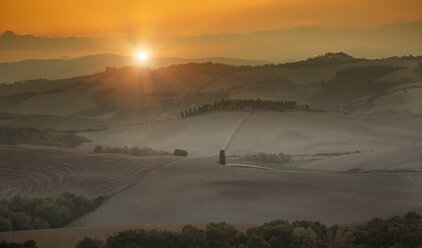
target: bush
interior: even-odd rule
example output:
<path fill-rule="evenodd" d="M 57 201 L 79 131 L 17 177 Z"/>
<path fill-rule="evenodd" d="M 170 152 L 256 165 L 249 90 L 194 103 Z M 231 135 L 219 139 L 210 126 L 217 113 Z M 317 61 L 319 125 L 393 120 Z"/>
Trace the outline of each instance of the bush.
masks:
<path fill-rule="evenodd" d="M 189 248 L 202 247 L 206 247 L 206 244 L 205 231 L 195 226 L 189 225 L 187 225 L 182 228 L 182 230 L 180 234 L 180 243 L 181 247 Z"/>
<path fill-rule="evenodd" d="M 10 219 L 13 225 L 13 230 L 24 230 L 33 229 L 33 225 L 32 220 L 30 216 L 23 212 L 15 212 L 17 213 L 13 213 L 10 217 Z"/>
<path fill-rule="evenodd" d="M 103 151 L 102 146 L 97 146 L 95 147 L 93 152 L 96 153 L 102 153 Z"/>
<path fill-rule="evenodd" d="M 5 231 L 9 231 L 13 230 L 13 226 L 11 221 L 10 220 L 3 217 L 0 217 L 0 232 Z"/>
<path fill-rule="evenodd" d="M 18 243 L 8 243 L 5 241 L 0 242 L 0 248 L 38 248 L 35 241 L 34 240 L 30 240 L 20 244 Z"/>
<path fill-rule="evenodd" d="M 290 242 L 290 246 L 294 247 L 307 248 L 312 248 L 317 247 L 317 236 L 314 230 L 310 229 L 312 228 L 296 227 L 293 231 L 291 235 Z"/>
<path fill-rule="evenodd" d="M 402 217 L 399 216 L 393 217 L 388 220 L 384 220 L 376 218 L 368 222 L 367 224 L 357 227 L 353 234 L 354 239 L 353 244 L 363 247 L 393 247 L 391 246 L 414 248 L 419 248 L 422 244 L 422 216 L 417 215 L 415 212 L 410 212 Z"/>
<path fill-rule="evenodd" d="M 247 161 L 263 162 L 272 163 L 276 163 L 280 164 L 287 163 L 292 161 L 292 156 L 287 154 L 282 153 L 276 154 L 268 153 L 270 154 L 264 153 L 257 153 L 259 154 L 255 154 L 247 155 L 240 158 Z"/>
<path fill-rule="evenodd" d="M 51 227 L 55 228 L 63 226 L 71 221 L 71 216 L 70 218 L 71 213 L 70 209 L 69 209 L 64 206 L 57 205 L 57 204 L 53 202 L 43 201 L 41 203 L 36 205 L 34 209 L 33 216 L 35 218 L 37 218 L 43 220 L 48 223 Z"/>
<path fill-rule="evenodd" d="M 175 149 L 175 151 L 173 153 L 174 156 L 184 156 L 184 157 L 188 156 L 188 154 L 186 150 L 179 149 Z"/>
<path fill-rule="evenodd" d="M 79 136 L 73 131 L 56 130 L 48 129 L 26 128 L 12 128 L 0 127 L 0 144 L 9 145 L 23 144 L 47 146 L 68 147 L 74 148 L 84 143 L 91 142 L 89 139 Z"/>
<path fill-rule="evenodd" d="M 291 233 L 293 232 L 293 226 L 289 222 L 282 220 L 277 220 L 265 224 L 261 226 L 248 229 L 246 233 L 248 237 L 257 236 L 261 236 L 270 243 L 272 247 L 286 247 L 289 245 Z"/>
<path fill-rule="evenodd" d="M 249 239 L 247 243 L 247 247 L 252 248 L 271 248 L 270 242 L 269 244 L 262 236 L 258 236 L 254 235 L 254 236 L 249 237 Z"/>
<path fill-rule="evenodd" d="M 0 201 L 0 231 L 10 231 L 35 229 L 54 228 L 61 227 L 72 221 L 97 208 L 104 202 L 105 197 L 100 197 L 93 200 L 89 200 L 81 196 L 77 196 L 70 193 L 63 193 L 55 199 L 51 198 L 35 198 L 31 199 L 20 197 L 14 197 L 9 200 L 4 200 Z"/>
<path fill-rule="evenodd" d="M 135 156 L 165 156 L 170 155 L 170 153 L 166 151 L 159 150 L 155 150 L 151 148 L 147 147 L 143 147 L 141 148 L 137 146 L 127 147 L 128 146 L 122 147 L 108 147 L 96 146 L 93 151 L 93 153 L 108 153 L 123 154 Z"/>
<path fill-rule="evenodd" d="M 234 226 L 224 222 L 220 222 L 222 223 L 209 223 L 206 227 L 205 235 L 207 244 L 207 247 L 214 248 L 220 248 L 231 247 L 235 245 L 236 243 L 236 239 L 238 232 L 235 228 Z"/>
<path fill-rule="evenodd" d="M 100 240 L 88 238 L 89 237 L 85 237 L 83 240 L 79 241 L 77 245 L 76 244 L 76 248 L 104 248 L 105 246 L 104 242 Z"/>
<path fill-rule="evenodd" d="M 190 225 L 186 226 L 179 232 L 173 232 L 153 230 L 146 231 L 141 229 L 123 231 L 109 236 L 106 243 L 106 248 L 135 248 L 139 247 L 146 248 L 168 247 L 177 248 L 272 248 L 280 247 L 295 248 L 368 248 L 376 247 L 381 248 L 401 247 L 410 248 L 422 248 L 422 217 L 413 212 L 409 213 L 401 217 L 397 216 L 388 220 L 374 219 L 365 224 L 352 229 L 343 226 L 335 225 L 329 228 L 319 222 L 305 221 L 297 221 L 290 223 L 284 220 L 276 220 L 257 227 L 250 228 L 244 233 L 239 232 L 235 227 L 225 222 L 208 224 L 204 230 Z M 100 242 L 95 242 L 86 238 L 78 244 L 86 244 L 87 246 L 77 246 L 77 248 L 94 247 L 94 248 L 103 246 L 88 246 L 89 245 L 100 245 Z"/>
<path fill-rule="evenodd" d="M 130 230 L 119 232 L 107 238 L 106 245 L 107 248 L 133 248 L 140 247 L 142 246 L 142 242 L 146 232 L 142 229 L 138 229 L 134 230 Z"/>

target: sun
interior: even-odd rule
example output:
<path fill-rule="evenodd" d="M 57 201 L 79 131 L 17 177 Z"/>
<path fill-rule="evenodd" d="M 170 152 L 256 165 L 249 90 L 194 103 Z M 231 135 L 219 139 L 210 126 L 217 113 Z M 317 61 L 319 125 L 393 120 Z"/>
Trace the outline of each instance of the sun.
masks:
<path fill-rule="evenodd" d="M 148 59 L 148 55 L 147 53 L 142 51 L 143 52 L 138 52 L 137 57 L 138 61 L 143 62 L 147 61 Z"/>

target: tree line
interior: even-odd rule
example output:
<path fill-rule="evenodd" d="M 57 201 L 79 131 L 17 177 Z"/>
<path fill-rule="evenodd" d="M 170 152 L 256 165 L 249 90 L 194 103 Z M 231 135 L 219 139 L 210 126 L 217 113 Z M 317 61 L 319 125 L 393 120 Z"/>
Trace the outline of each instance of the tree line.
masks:
<path fill-rule="evenodd" d="M 253 154 L 249 154 L 241 157 L 240 159 L 247 161 L 263 162 L 270 163 L 284 164 L 292 161 L 292 156 L 289 154 L 280 153 L 278 154 L 268 153 L 264 153 L 260 152 L 262 153 Z"/>
<path fill-rule="evenodd" d="M 159 150 L 155 150 L 149 147 L 142 147 L 134 146 L 130 147 L 126 146 L 122 147 L 112 147 L 108 146 L 104 147 L 100 146 L 95 146 L 92 152 L 97 154 L 100 153 L 108 153 L 123 154 L 135 156 L 164 156 L 171 155 L 171 153 L 166 151 Z"/>
<path fill-rule="evenodd" d="M 92 141 L 76 134 L 76 131 L 66 130 L 42 129 L 32 128 L 28 127 L 12 128 L 0 127 L 0 144 L 9 145 L 25 144 L 34 145 L 50 146 L 63 147 L 69 147 L 73 148 L 85 143 Z"/>
<path fill-rule="evenodd" d="M 35 241 L 34 240 L 30 240 L 22 243 L 18 243 L 12 242 L 9 243 L 3 240 L 3 241 L 0 242 L 0 248 L 38 248 Z"/>
<path fill-rule="evenodd" d="M 256 99 L 222 99 L 221 101 L 215 102 L 212 104 L 205 104 L 188 108 L 181 111 L 180 116 L 182 118 L 188 117 L 200 114 L 222 111 L 232 110 L 249 111 L 261 110 L 264 111 L 277 111 L 281 112 L 287 110 L 306 111 L 319 112 L 322 110 L 311 109 L 309 105 L 305 104 L 299 104 L 295 101 L 291 101 L 281 100 L 277 101 Z"/>
<path fill-rule="evenodd" d="M 0 200 L 0 231 L 11 231 L 35 229 L 55 228 L 62 227 L 74 220 L 97 208 L 105 201 L 106 197 L 99 197 L 93 200 L 90 200 L 74 194 L 65 192 L 61 194 L 56 198 L 28 198 L 16 196 L 9 200 L 5 199 Z"/>
<path fill-rule="evenodd" d="M 320 223 L 306 220 L 290 222 L 283 220 L 275 220 L 259 226 L 249 228 L 242 233 L 234 226 L 225 222 L 210 223 L 203 229 L 190 225 L 186 225 L 179 232 L 168 231 L 136 229 L 123 231 L 111 235 L 104 241 L 86 237 L 78 242 L 75 248 L 165 248 L 169 247 L 176 248 L 397 248 L 422 248 L 422 217 L 413 211 L 401 216 L 395 216 L 389 219 L 375 218 L 364 224 L 353 227 L 334 225 L 330 227 Z M 0 248 L 37 248 L 36 243 L 32 240 L 20 244 L 14 243 L 0 242 Z"/>
<path fill-rule="evenodd" d="M 77 244 L 76 248 L 125 248 L 129 247 L 156 248 L 170 247 L 175 248 L 391 248 L 395 247 L 408 248 L 420 248 L 422 244 L 422 217 L 414 212 L 410 212 L 403 216 L 396 216 L 386 220 L 376 218 L 362 225 L 355 227 L 350 227 L 335 225 L 328 227 L 323 224 L 306 220 L 290 222 L 283 220 L 275 220 L 256 227 L 249 228 L 244 232 L 238 231 L 234 226 L 224 222 L 216 223 L 209 223 L 204 230 L 191 225 L 184 226 L 180 232 L 136 229 L 119 232 L 110 236 L 104 241 L 87 238 L 83 239 Z"/>

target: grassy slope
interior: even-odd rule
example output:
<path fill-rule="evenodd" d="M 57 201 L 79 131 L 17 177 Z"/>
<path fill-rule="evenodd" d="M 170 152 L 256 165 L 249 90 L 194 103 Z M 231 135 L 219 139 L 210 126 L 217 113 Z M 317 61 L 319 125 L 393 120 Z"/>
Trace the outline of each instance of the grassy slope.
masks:
<path fill-rule="evenodd" d="M 169 166 L 151 175 L 135 185 L 116 195 L 95 211 L 74 222 L 70 226 L 108 226 L 152 224 L 206 223 L 212 221 L 227 221 L 232 223 L 249 224 L 262 223 L 273 219 L 282 218 L 291 220 L 304 219 L 318 220 L 328 224 L 340 223 L 351 224 L 367 220 L 375 216 L 384 217 L 420 208 L 422 179 L 422 173 L 411 174 L 413 180 L 409 179 L 410 173 L 375 173 L 371 174 L 353 173 L 342 173 L 282 170 L 278 171 L 260 169 L 222 166 L 211 160 L 191 160 Z"/>
<path fill-rule="evenodd" d="M 331 113 L 273 112 L 266 113 L 256 113 L 250 116 L 233 138 L 227 151 L 227 155 L 241 155 L 251 152 L 262 152 L 298 154 L 313 154 L 321 152 L 342 152 L 359 150 L 363 152 L 372 149 L 378 150 L 403 147 L 422 142 L 420 131 L 422 119 L 417 118 L 403 117 L 396 115 L 348 115 Z M 83 134 L 94 143 L 85 145 L 87 150 L 95 144 L 117 146 L 131 145 L 148 146 L 153 148 L 172 151 L 177 148 L 186 149 L 191 156 L 215 156 L 224 144 L 227 138 L 238 125 L 247 113 L 243 112 L 223 112 L 176 120 L 162 123 L 148 124 L 132 127 L 111 129 L 99 132 Z"/>
<path fill-rule="evenodd" d="M 279 166 L 277 170 L 224 166 L 216 164 L 216 158 L 202 159 L 167 157 L 152 157 L 144 158 L 106 154 L 94 155 L 47 148 L 0 147 L 2 180 L 0 186 L 2 197 L 9 197 L 16 194 L 27 196 L 43 196 L 56 195 L 65 191 L 92 197 L 100 195 L 115 194 L 102 207 L 74 222 L 70 226 L 128 226 L 144 224 L 167 224 L 203 223 L 222 220 L 240 224 L 258 224 L 272 219 L 283 218 L 291 220 L 304 219 L 319 220 L 328 224 L 338 223 L 351 224 L 367 220 L 375 216 L 384 217 L 420 209 L 422 181 L 422 173 L 339 173 L 315 171 Z"/>
<path fill-rule="evenodd" d="M 270 66 L 258 68 L 238 68 L 216 64 L 192 64 L 172 66 L 155 70 L 150 70 L 135 68 L 126 68 L 112 69 L 92 75 L 54 81 L 38 80 L 12 85 L 0 86 L 0 108 L 11 113 L 30 114 L 43 114 L 66 115 L 82 113 L 94 116 L 106 113 L 126 111 L 130 109 L 139 110 L 146 106 L 160 114 L 175 111 L 185 106 L 218 100 L 222 97 L 249 98 L 260 98 L 296 100 L 300 102 L 305 102 L 329 109 L 339 109 L 341 104 L 375 94 L 379 97 L 383 96 L 386 90 L 398 85 L 414 82 L 418 77 L 414 70 L 418 64 L 418 59 L 411 59 L 387 60 L 354 60 L 347 62 L 329 63 L 325 62 L 309 65 L 305 63 L 300 63 L 293 65 Z M 170 97 L 153 97 L 150 93 L 159 93 L 166 91 L 174 95 Z M 326 83 L 322 86 L 318 83 L 322 80 Z M 368 106 L 363 106 L 362 109 L 369 110 Z M 347 108 L 355 111 L 356 107 Z M 206 94 L 198 95 L 198 91 Z"/>
<path fill-rule="evenodd" d="M 167 157 L 151 157 L 145 158 L 112 154 L 85 154 L 62 149 L 10 146 L 0 146 L 0 173 L 2 176 L 0 183 L 0 197 L 9 197 L 16 195 L 35 197 L 55 196 L 63 192 L 68 192 L 92 198 L 100 196 L 113 194 L 141 180 L 155 171 L 169 164 L 180 162 L 180 159 Z"/>

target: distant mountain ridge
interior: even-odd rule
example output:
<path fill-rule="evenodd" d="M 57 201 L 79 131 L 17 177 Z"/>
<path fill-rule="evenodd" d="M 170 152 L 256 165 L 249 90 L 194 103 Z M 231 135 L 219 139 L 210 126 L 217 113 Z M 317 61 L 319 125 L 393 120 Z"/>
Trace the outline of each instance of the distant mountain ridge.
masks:
<path fill-rule="evenodd" d="M 107 67 L 120 67 L 124 66 L 137 65 L 134 57 L 111 54 L 96 54 L 77 58 L 65 59 L 49 59 L 47 60 L 33 59 L 16 62 L 10 62 L 0 63 L 0 83 L 11 83 L 17 81 L 40 79 L 60 79 L 91 74 L 102 71 Z M 218 57 L 212 57 L 208 58 L 194 59 L 170 58 L 151 58 L 147 66 L 154 69 L 175 64 L 182 64 L 194 62 L 199 63 L 211 62 L 232 65 L 254 65 L 267 64 L 272 62 L 265 61 L 242 59 Z"/>
<path fill-rule="evenodd" d="M 288 62 L 301 60 L 331 51 L 343 51 L 355 57 L 380 58 L 407 54 L 422 54 L 422 21 L 389 24 L 372 28 L 357 29 L 348 28 L 302 27 L 280 30 L 265 30 L 248 33 L 236 33 L 206 34 L 195 36 L 141 37 L 81 37 L 77 36 L 63 37 L 43 37 L 26 34 L 18 34 L 8 31 L 0 35 L 0 61 L 14 61 L 32 58 L 49 58 L 65 56 L 78 57 L 88 54 L 110 53 L 115 54 L 125 54 L 142 44 L 149 44 L 160 57 L 197 58 L 206 58 L 215 56 L 233 58 L 246 58 L 279 62 Z"/>
<path fill-rule="evenodd" d="M 46 59 L 32 59 L 15 62 L 6 62 L 0 63 L 0 83 L 12 83 L 18 81 L 45 79 L 51 80 L 62 79 L 92 74 L 98 72 L 104 71 L 106 67 L 139 66 L 143 66 L 137 63 L 134 57 L 112 54 L 97 54 L 74 58 Z M 211 57 L 207 58 L 194 59 L 182 58 L 151 58 L 146 66 L 151 69 L 155 69 L 172 65 L 192 63 L 215 63 L 240 66 L 244 65 L 251 66 L 265 65 L 275 63 L 268 61 L 233 58 L 217 57 Z M 330 52 L 325 54 L 299 61 L 280 64 L 277 64 L 284 67 L 294 67 L 330 65 L 339 65 L 362 61 L 366 60 L 363 58 L 356 58 L 343 52 Z"/>

